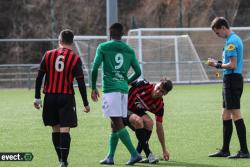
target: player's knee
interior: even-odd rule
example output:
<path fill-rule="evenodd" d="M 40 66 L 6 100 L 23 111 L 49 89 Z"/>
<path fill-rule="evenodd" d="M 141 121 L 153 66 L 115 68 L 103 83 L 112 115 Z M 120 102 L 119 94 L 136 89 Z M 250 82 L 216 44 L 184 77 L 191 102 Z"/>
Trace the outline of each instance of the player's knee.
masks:
<path fill-rule="evenodd" d="M 60 125 L 56 125 L 52 126 L 52 131 L 55 132 L 60 132 Z"/>
<path fill-rule="evenodd" d="M 144 123 L 147 125 L 147 129 L 152 129 L 154 125 L 154 122 L 152 120 L 148 120 Z"/>
<path fill-rule="evenodd" d="M 149 119 L 145 120 L 143 120 L 144 122 L 144 128 L 149 129 L 147 130 L 152 130 L 154 125 L 154 124 L 153 120 Z"/>
<path fill-rule="evenodd" d="M 142 118 L 140 117 L 136 117 L 134 120 L 134 125 L 136 129 L 139 129 L 144 127 Z"/>
<path fill-rule="evenodd" d="M 143 122 L 142 118 L 134 114 L 132 114 L 129 118 L 129 123 L 136 129 L 143 128 Z"/>
<path fill-rule="evenodd" d="M 238 110 L 233 110 L 232 112 L 232 116 L 233 120 L 238 120 L 242 118 L 242 116 L 240 110 L 236 109 Z"/>
<path fill-rule="evenodd" d="M 222 120 L 227 120 L 231 119 L 231 112 L 230 111 L 225 109 L 222 113 L 221 118 L 222 116 Z"/>

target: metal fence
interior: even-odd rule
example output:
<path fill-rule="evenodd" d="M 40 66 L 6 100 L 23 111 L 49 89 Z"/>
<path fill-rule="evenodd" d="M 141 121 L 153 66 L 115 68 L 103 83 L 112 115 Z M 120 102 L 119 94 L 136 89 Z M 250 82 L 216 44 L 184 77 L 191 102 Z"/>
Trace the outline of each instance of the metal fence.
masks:
<path fill-rule="evenodd" d="M 163 76 L 172 76 L 171 80 L 173 80 L 175 84 L 196 84 L 213 83 L 222 82 L 222 70 L 218 70 L 214 68 L 204 65 L 207 74 L 209 78 L 208 80 L 204 80 L 202 81 L 196 80 L 195 72 L 192 68 L 194 64 L 201 63 L 199 62 L 185 61 L 187 62 L 178 62 L 189 67 L 185 70 L 181 71 L 185 77 L 180 81 L 176 82 L 174 77 L 176 76 L 174 68 L 173 67 L 177 64 L 174 62 L 144 62 L 144 75 L 147 80 L 155 82 L 159 80 Z M 0 65 L 0 88 L 26 88 L 30 89 L 35 87 L 35 81 L 37 74 L 38 69 L 40 64 L 6 64 L 4 65 Z M 249 71 L 250 64 L 250 60 L 245 60 L 244 63 L 243 77 L 246 82 L 250 81 L 250 69 Z M 88 71 L 84 67 L 85 82 L 88 87 L 91 83 L 91 78 Z M 99 69 L 99 76 L 97 84 L 101 86 L 101 69 Z M 162 66 L 170 67 L 167 71 L 160 70 L 161 65 Z M 151 66 L 158 66 L 159 70 L 149 70 Z"/>
<path fill-rule="evenodd" d="M 161 77 L 166 76 L 170 78 L 174 83 L 183 84 L 210 83 L 217 82 L 221 82 L 222 78 L 222 71 L 208 66 L 204 63 L 207 58 L 212 55 L 217 55 L 216 59 L 219 58 L 221 54 L 221 49 L 223 46 L 224 42 L 213 34 L 209 28 L 203 29 L 201 27 L 201 32 L 197 29 L 192 29 L 192 32 L 188 32 L 189 35 L 198 54 L 200 61 L 190 61 L 190 59 L 180 59 L 177 61 L 173 59 L 174 55 L 172 54 L 168 56 L 167 52 L 171 50 L 170 45 L 163 44 L 165 41 L 155 39 L 160 35 L 162 40 L 166 40 L 164 36 L 168 35 L 181 34 L 175 29 L 171 29 L 171 34 L 163 32 L 160 33 L 154 32 L 154 34 L 139 34 L 144 35 L 147 37 L 129 36 L 124 37 L 125 43 L 129 39 L 134 39 L 139 43 L 132 46 L 135 50 L 142 66 L 144 78 L 152 82 L 157 82 Z M 0 39 L 0 49 L 7 45 L 11 45 L 13 52 L 7 52 L 7 50 L 1 50 L 1 54 L 6 55 L 9 63 L 0 64 L 0 88 L 17 88 L 21 87 L 30 88 L 34 88 L 36 75 L 40 60 L 41 60 L 45 50 L 52 49 L 55 45 L 58 39 Z M 95 50 L 98 44 L 107 40 L 107 36 L 76 36 L 73 50 L 79 54 L 83 62 L 83 68 L 85 76 L 85 81 L 87 85 L 91 85 L 90 72 L 95 54 Z M 245 57 L 243 75 L 246 81 L 250 81 L 250 51 L 249 46 L 250 40 L 250 28 L 245 28 L 243 32 L 240 31 L 236 32 L 243 37 L 245 47 L 244 52 Z M 193 68 L 198 64 L 202 64 L 208 79 L 202 80 L 197 79 L 197 69 Z M 22 55 L 29 55 L 25 57 L 36 57 L 36 61 L 35 64 L 25 63 L 27 59 Z M 36 46 L 32 49 L 40 51 L 35 55 L 28 50 L 27 49 L 27 45 Z M 101 70 L 100 68 L 97 82 L 100 86 L 101 82 Z M 186 34 L 182 28 L 181 35 Z M 147 40 L 147 48 L 144 40 Z M 175 70 L 178 65 L 179 70 Z M 2 58 L 0 54 L 0 63 Z M 144 58 L 140 58 L 141 55 Z M 159 45 L 160 47 L 155 47 Z"/>

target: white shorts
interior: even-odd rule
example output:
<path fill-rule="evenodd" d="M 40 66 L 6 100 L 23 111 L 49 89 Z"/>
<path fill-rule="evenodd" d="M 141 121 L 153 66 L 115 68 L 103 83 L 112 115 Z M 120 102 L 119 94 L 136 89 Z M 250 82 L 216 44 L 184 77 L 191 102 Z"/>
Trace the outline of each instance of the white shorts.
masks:
<path fill-rule="evenodd" d="M 122 117 L 126 118 L 127 116 L 127 112 L 128 98 L 128 94 L 126 94 L 118 92 L 114 92 L 110 93 L 105 93 L 103 94 L 102 109 L 103 113 L 105 117 Z"/>

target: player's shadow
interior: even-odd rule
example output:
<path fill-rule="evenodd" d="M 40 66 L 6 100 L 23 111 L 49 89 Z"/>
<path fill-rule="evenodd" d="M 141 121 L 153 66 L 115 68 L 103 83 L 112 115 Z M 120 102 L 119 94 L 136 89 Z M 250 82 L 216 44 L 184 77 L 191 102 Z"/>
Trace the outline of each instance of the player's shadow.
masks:
<path fill-rule="evenodd" d="M 156 164 L 154 164 L 154 166 L 158 166 L 158 167 L 163 166 L 172 167 L 170 166 L 177 167 L 226 167 L 226 166 L 210 165 L 206 164 L 192 163 L 185 162 L 171 161 L 160 161 L 160 163 Z M 135 163 L 136 167 L 138 165 L 138 167 L 140 166 L 147 167 L 152 166 L 148 164 L 137 163 L 136 165 Z"/>

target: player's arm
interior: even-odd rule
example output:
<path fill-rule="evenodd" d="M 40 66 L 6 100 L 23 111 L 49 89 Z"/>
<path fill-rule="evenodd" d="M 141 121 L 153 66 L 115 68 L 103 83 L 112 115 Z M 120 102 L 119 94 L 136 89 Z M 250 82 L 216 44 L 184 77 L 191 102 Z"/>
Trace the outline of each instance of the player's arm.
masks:
<path fill-rule="evenodd" d="M 162 105 L 162 108 L 157 112 L 155 116 L 156 120 L 156 130 L 159 142 L 160 142 L 162 149 L 163 155 L 163 159 L 165 160 L 169 160 L 169 153 L 168 149 L 166 145 L 165 137 L 164 128 L 162 122 L 163 122 L 163 118 L 164 110 Z"/>
<path fill-rule="evenodd" d="M 98 75 L 98 69 L 101 64 L 103 60 L 103 56 L 102 53 L 100 44 L 97 48 L 95 58 L 93 62 L 92 72 L 91 74 L 92 78 L 91 76 L 92 82 L 92 88 L 91 97 L 93 101 L 97 101 L 99 96 L 99 93 L 96 87 L 96 83 Z"/>
<path fill-rule="evenodd" d="M 146 85 L 150 84 L 149 83 L 146 79 L 139 78 L 141 79 L 138 79 L 130 83 L 131 87 L 140 87 Z"/>
<path fill-rule="evenodd" d="M 165 135 L 163 126 L 162 122 L 160 122 L 156 121 L 156 130 L 159 142 L 160 142 L 162 149 L 163 155 L 163 159 L 165 160 L 169 160 L 169 152 L 166 145 L 165 139 Z"/>
<path fill-rule="evenodd" d="M 135 80 L 141 75 L 141 71 L 138 60 L 137 59 L 135 55 L 134 51 L 132 51 L 133 55 L 132 56 L 132 67 L 134 71 L 134 73 L 129 76 L 128 79 L 128 84 L 129 84 Z"/>
<path fill-rule="evenodd" d="M 222 63 L 221 68 L 229 69 L 233 69 L 237 68 L 237 43 L 236 41 L 231 41 L 225 48 L 227 52 L 227 56 L 231 57 L 230 58 L 230 59 L 229 63 L 223 64 Z"/>
<path fill-rule="evenodd" d="M 43 58 L 40 64 L 40 69 L 39 67 L 38 74 L 36 79 L 35 88 L 35 98 L 33 102 L 34 106 L 36 109 L 40 109 L 42 107 L 41 94 L 41 89 L 43 78 L 45 74 L 45 59 Z"/>
<path fill-rule="evenodd" d="M 215 67 L 219 69 L 221 68 L 226 69 L 235 69 L 237 66 L 237 57 L 235 56 L 231 56 L 230 59 L 229 63 L 222 63 L 221 61 L 217 61 L 209 58 L 207 63 L 208 63 L 209 66 Z"/>
<path fill-rule="evenodd" d="M 85 86 L 84 76 L 82 68 L 82 63 L 80 59 L 80 57 L 77 62 L 76 67 L 73 73 L 74 73 L 74 75 L 77 81 L 79 90 L 83 101 L 84 107 L 85 107 L 84 112 L 89 112 L 90 110 L 89 103 L 87 97 L 86 84 Z"/>
<path fill-rule="evenodd" d="M 229 69 L 233 69 L 237 68 L 237 57 L 236 42 L 231 41 L 233 42 L 231 43 L 229 43 L 225 48 L 227 52 L 227 56 L 231 57 L 230 58 L 230 61 L 227 63 L 222 63 L 222 61 L 216 61 L 213 59 L 209 58 L 207 63 L 210 67 L 211 66 L 218 68 Z"/>
<path fill-rule="evenodd" d="M 237 66 L 237 61 L 236 56 L 232 56 L 231 58 L 230 56 L 230 62 L 226 64 L 222 64 L 221 67 L 221 68 L 228 69 L 235 69 Z"/>

